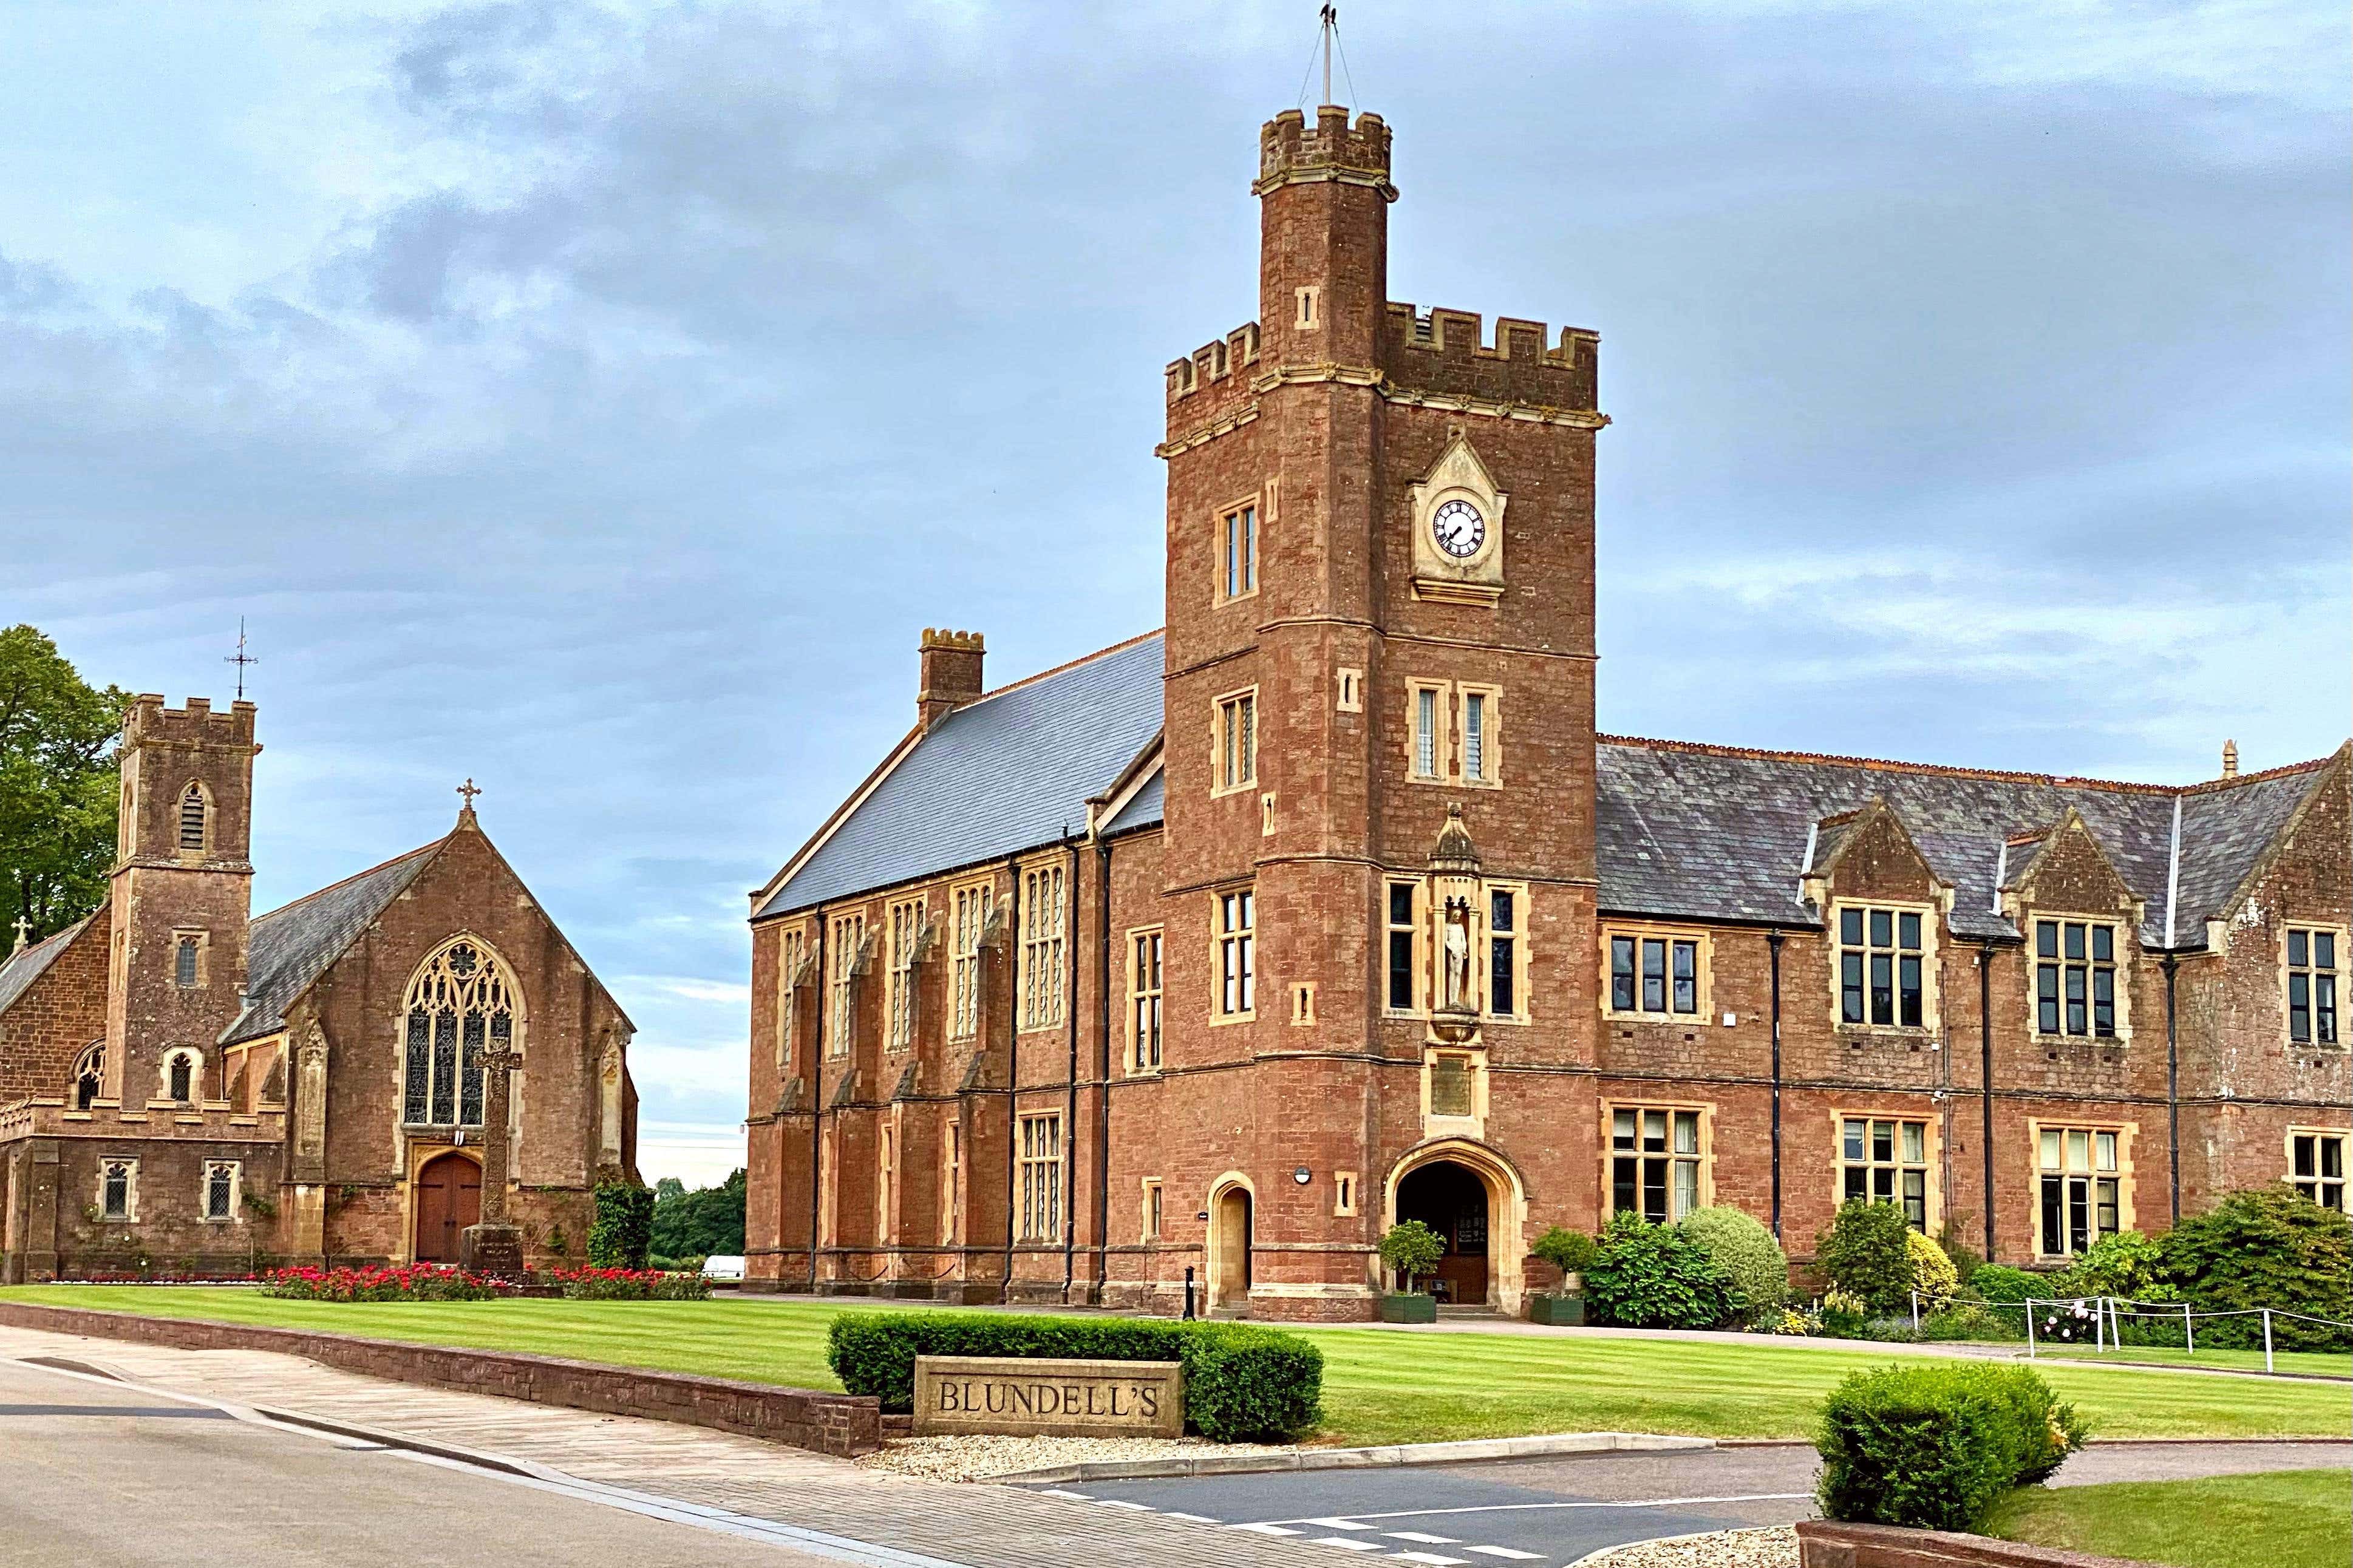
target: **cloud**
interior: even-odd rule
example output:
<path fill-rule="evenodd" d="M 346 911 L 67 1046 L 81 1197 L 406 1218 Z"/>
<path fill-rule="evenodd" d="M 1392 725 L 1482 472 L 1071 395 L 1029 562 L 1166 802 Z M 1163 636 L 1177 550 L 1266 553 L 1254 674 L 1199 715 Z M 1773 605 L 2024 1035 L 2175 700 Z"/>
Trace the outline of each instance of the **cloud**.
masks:
<path fill-rule="evenodd" d="M 743 1110 L 746 892 L 781 863 L 910 721 L 918 627 L 977 626 L 1003 680 L 1156 625 L 1164 589 L 1159 366 L 1253 314 L 1255 127 L 1291 100 L 1309 40 L 1301 17 L 1205 5 L 638 5 L 545 3 L 332 11 L 226 35 L 194 12 L 75 13 L 24 44 L 41 96 L 1 107 L 0 332 L 0 620 L 35 619 L 97 680 L 216 696 L 240 613 L 262 654 L 257 906 L 276 903 L 445 830 L 460 778 L 481 782 L 483 824 L 640 1026 L 633 1068 L 650 1118 L 730 1131 Z M 1610 10 L 1352 5 L 1344 79 L 1398 128 L 1392 294 L 1601 330 L 1600 714 L 1611 730 L 2071 772 L 2201 777 L 2228 732 L 2254 766 L 2330 750 L 2348 708 L 2343 479 L 2349 453 L 2347 41 L 2337 12 L 2300 5 L 1704 3 Z"/>

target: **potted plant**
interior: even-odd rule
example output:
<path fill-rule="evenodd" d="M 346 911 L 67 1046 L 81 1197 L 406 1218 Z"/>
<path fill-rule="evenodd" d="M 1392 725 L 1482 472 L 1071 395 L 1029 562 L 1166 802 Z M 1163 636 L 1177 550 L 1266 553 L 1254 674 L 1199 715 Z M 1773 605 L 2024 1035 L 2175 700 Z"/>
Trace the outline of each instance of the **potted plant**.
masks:
<path fill-rule="evenodd" d="M 1555 1225 L 1531 1247 L 1532 1256 L 1555 1267 L 1561 1278 L 1556 1291 L 1532 1294 L 1528 1300 L 1528 1316 L 1532 1322 L 1557 1326 L 1581 1326 L 1585 1321 L 1585 1305 L 1582 1296 L 1583 1272 L 1596 1256 L 1597 1246 L 1592 1237 Z"/>
<path fill-rule="evenodd" d="M 1377 1249 L 1385 1266 L 1399 1279 L 1400 1289 L 1381 1298 L 1381 1321 L 1388 1322 L 1435 1322 L 1435 1297 L 1412 1289 L 1415 1279 L 1433 1274 L 1444 1247 L 1437 1233 L 1420 1220 L 1405 1220 L 1392 1226 L 1381 1239 Z"/>

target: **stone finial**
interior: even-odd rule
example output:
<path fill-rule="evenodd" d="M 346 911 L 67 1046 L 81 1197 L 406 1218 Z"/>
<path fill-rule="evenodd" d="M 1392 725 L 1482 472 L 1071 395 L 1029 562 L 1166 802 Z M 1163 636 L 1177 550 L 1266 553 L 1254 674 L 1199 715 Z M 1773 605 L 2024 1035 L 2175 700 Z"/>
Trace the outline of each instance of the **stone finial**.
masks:
<path fill-rule="evenodd" d="M 2240 770 L 2238 749 L 2233 739 L 2225 739 L 2221 753 L 2221 778 L 2232 778 L 2238 776 Z"/>
<path fill-rule="evenodd" d="M 30 921 L 20 914 L 14 925 L 15 939 L 11 956 L 23 952 L 29 944 Z"/>
<path fill-rule="evenodd" d="M 1448 816 L 1436 839 L 1429 861 L 1432 872 L 1477 875 L 1482 863 L 1465 822 L 1461 803 L 1450 802 Z"/>

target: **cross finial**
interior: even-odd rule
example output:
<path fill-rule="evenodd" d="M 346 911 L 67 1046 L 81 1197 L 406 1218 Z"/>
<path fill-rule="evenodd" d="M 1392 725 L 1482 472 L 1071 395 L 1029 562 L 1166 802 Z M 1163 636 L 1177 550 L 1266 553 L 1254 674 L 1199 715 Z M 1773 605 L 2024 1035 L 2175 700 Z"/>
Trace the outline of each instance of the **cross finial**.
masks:
<path fill-rule="evenodd" d="M 247 653 L 246 621 L 241 616 L 239 623 L 239 632 L 236 654 L 225 657 L 224 662 L 229 662 L 237 667 L 236 688 L 236 699 L 241 701 L 244 698 L 244 682 L 246 668 L 261 661 Z"/>
<path fill-rule="evenodd" d="M 31 925 L 29 921 L 21 913 L 14 923 L 15 945 L 11 954 L 21 952 L 27 947 Z"/>
<path fill-rule="evenodd" d="M 462 811 L 468 815 L 472 814 L 474 798 L 482 792 L 469 776 L 463 784 L 458 787 L 455 793 L 459 794 L 463 800 Z"/>

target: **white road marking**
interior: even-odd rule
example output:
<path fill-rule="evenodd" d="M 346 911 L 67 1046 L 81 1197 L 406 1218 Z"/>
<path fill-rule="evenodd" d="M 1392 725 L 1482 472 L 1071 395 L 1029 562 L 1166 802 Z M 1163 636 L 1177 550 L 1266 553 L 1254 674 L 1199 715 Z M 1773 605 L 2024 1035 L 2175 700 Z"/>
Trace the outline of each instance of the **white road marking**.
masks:
<path fill-rule="evenodd" d="M 1384 1549 L 1378 1542 L 1336 1535 L 1312 1539 L 1311 1543 L 1327 1545 L 1358 1552 L 1378 1552 Z"/>
<path fill-rule="evenodd" d="M 1589 1500 L 1479 1506 L 1366 1512 L 1353 1517 L 1362 1520 L 1380 1520 L 1495 1512 L 1589 1509 L 1641 1509 L 1772 1500 L 1811 1500 L 1813 1492 L 1783 1494 L 1748 1494 L 1618 1500 Z M 1324 1518 L 1283 1520 L 1271 1522 L 1359 1529 L 1374 1527 Z"/>
<path fill-rule="evenodd" d="M 1413 1542 L 1418 1543 L 1433 1544 L 1461 1544 L 1458 1539 L 1423 1532 L 1408 1531 L 1383 1532 L 1390 1539 Z"/>
<path fill-rule="evenodd" d="M 1272 1523 L 1245 1523 L 1229 1527 L 1237 1530 L 1279 1537 L 1302 1535 L 1302 1531 Z"/>
<path fill-rule="evenodd" d="M 1322 1528 L 1346 1531 L 1371 1531 L 1373 1526 L 1355 1521 L 1351 1519 L 1335 1517 L 1320 1517 L 1287 1521 Z"/>
<path fill-rule="evenodd" d="M 1542 1554 L 1504 1547 L 1482 1545 L 1470 1545 L 1465 1549 L 1472 1552 L 1502 1559 L 1516 1561 L 1538 1561 Z"/>
<path fill-rule="evenodd" d="M 1147 1505 L 1129 1500 L 1110 1499 L 1094 1500 L 1102 1506 L 1123 1510 L 1143 1512 L 1157 1511 Z"/>
<path fill-rule="evenodd" d="M 1430 1565 L 1434 1568 L 1468 1568 L 1468 1560 L 1420 1552 L 1408 1552 L 1396 1554 L 1393 1560 Z"/>
<path fill-rule="evenodd" d="M 1220 1524 L 1220 1521 L 1205 1516 L 1174 1510 L 1164 1510 L 1163 1517 L 1188 1522 L 1195 1522 L 1211 1525 Z"/>
<path fill-rule="evenodd" d="M 1093 1500 L 1089 1495 L 1065 1489 L 1047 1489 L 1041 1490 L 1040 1495 L 1071 1500 Z"/>

